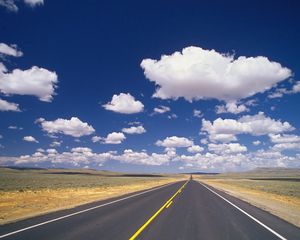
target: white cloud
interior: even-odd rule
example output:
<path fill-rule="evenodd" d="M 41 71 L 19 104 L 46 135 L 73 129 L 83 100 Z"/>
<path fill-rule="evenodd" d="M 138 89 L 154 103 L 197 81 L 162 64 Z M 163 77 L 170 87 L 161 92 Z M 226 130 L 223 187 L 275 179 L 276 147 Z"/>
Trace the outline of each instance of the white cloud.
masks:
<path fill-rule="evenodd" d="M 56 84 L 58 81 L 56 73 L 43 68 L 41 68 L 34 66 L 27 70 L 15 69 L 11 72 L 8 72 L 5 66 L 0 62 L 0 92 L 9 95 L 13 94 L 24 95 L 32 95 L 38 97 L 42 101 L 51 102 L 55 93 Z"/>
<path fill-rule="evenodd" d="M 50 147 L 56 148 L 54 147 L 60 147 L 63 141 L 54 141 L 50 144 Z"/>
<path fill-rule="evenodd" d="M 202 114 L 201 110 L 194 109 L 193 112 L 193 116 L 199 118 L 203 117 L 203 112 Z"/>
<path fill-rule="evenodd" d="M 156 143 L 157 146 L 162 146 L 168 148 L 188 147 L 189 147 L 194 145 L 193 141 L 192 141 L 188 139 L 183 137 L 172 136 L 164 139 L 163 141 L 159 140 Z"/>
<path fill-rule="evenodd" d="M 38 143 L 38 141 L 32 136 L 25 136 L 24 135 L 23 140 L 29 142 L 33 142 Z"/>
<path fill-rule="evenodd" d="M 249 97 L 261 92 L 264 92 L 292 75 L 291 69 L 282 67 L 279 63 L 270 61 L 268 58 L 262 56 L 254 57 L 247 57 L 241 56 L 235 60 L 233 55 L 219 53 L 214 50 L 206 50 L 199 47 L 187 47 L 180 52 L 176 52 L 171 55 L 163 55 L 160 60 L 144 59 L 141 63 L 145 75 L 148 79 L 156 84 L 157 88 L 154 96 L 163 99 L 175 99 L 182 97 L 189 101 L 201 99 L 215 99 L 227 101 L 237 100 Z"/>
<path fill-rule="evenodd" d="M 187 148 L 188 153 L 189 152 L 192 153 L 198 153 L 203 151 L 204 149 L 204 148 L 198 145 L 194 145 Z"/>
<path fill-rule="evenodd" d="M 15 0 L 0 0 L 0 6 L 1 6 L 5 7 L 8 11 L 17 12 L 18 10 L 18 8 L 15 3 Z"/>
<path fill-rule="evenodd" d="M 11 44 L 12 45 L 8 45 L 4 43 L 0 43 L 0 54 L 11 56 L 17 57 L 21 57 L 23 54 L 21 50 L 20 52 L 17 48 L 17 45 Z"/>
<path fill-rule="evenodd" d="M 0 0 L 0 6 L 1 6 L 5 7 L 8 11 L 17 12 L 18 12 L 18 6 L 16 4 L 17 0 Z M 44 4 L 44 0 L 24 0 L 24 3 L 29 6 L 32 7 L 39 6 L 37 5 L 42 5 Z"/>
<path fill-rule="evenodd" d="M 63 119 L 59 118 L 53 121 L 46 121 L 45 119 L 41 118 L 35 121 L 41 125 L 42 129 L 50 134 L 54 134 L 58 133 L 68 135 L 75 137 L 79 137 L 87 135 L 89 135 L 95 132 L 94 128 L 87 123 L 82 121 L 76 117 L 72 117 L 70 120 L 66 119 Z"/>
<path fill-rule="evenodd" d="M 129 134 L 141 134 L 146 132 L 145 128 L 142 126 L 132 126 L 128 128 L 124 128 L 123 127 L 122 132 Z"/>
<path fill-rule="evenodd" d="M 211 122 L 204 119 L 202 121 L 202 125 L 201 132 L 207 132 L 211 141 L 222 141 L 226 142 L 235 141 L 237 137 L 234 135 L 241 134 L 250 134 L 256 136 L 265 135 L 273 133 L 275 134 L 294 130 L 294 127 L 287 122 L 282 122 L 279 120 L 275 120 L 265 116 L 263 112 L 259 112 L 258 114 L 254 115 L 247 115 L 242 117 L 237 120 L 233 119 L 225 119 L 219 118 Z"/>
<path fill-rule="evenodd" d="M 287 143 L 300 142 L 300 136 L 292 134 L 269 134 L 270 139 L 272 143 Z"/>
<path fill-rule="evenodd" d="M 126 139 L 125 135 L 121 132 L 112 132 L 111 134 L 110 132 L 104 140 L 104 143 L 107 144 L 120 144 Z"/>
<path fill-rule="evenodd" d="M 167 154 L 162 154 L 152 153 L 150 156 L 148 153 L 144 152 L 136 152 L 130 149 L 125 149 L 122 155 L 116 156 L 112 159 L 117 160 L 118 160 L 121 162 L 134 164 L 149 165 L 161 165 L 169 163 L 170 159 L 170 156 Z"/>
<path fill-rule="evenodd" d="M 220 144 L 209 143 L 208 146 L 209 151 L 211 151 L 218 154 L 235 154 L 245 152 L 247 151 L 247 147 L 239 144 L 240 143 L 232 143 L 224 144 L 226 143 Z"/>
<path fill-rule="evenodd" d="M 0 111 L 12 111 L 19 112 L 21 111 L 19 107 L 19 104 L 14 103 L 6 101 L 7 100 L 0 99 Z"/>
<path fill-rule="evenodd" d="M 34 7 L 39 5 L 43 5 L 44 4 L 44 0 L 24 0 L 25 3 L 31 7 Z"/>
<path fill-rule="evenodd" d="M 111 102 L 108 103 L 103 105 L 103 107 L 107 110 L 125 114 L 129 114 L 138 113 L 143 111 L 144 105 L 139 101 L 135 100 L 135 99 L 131 94 L 127 93 L 128 94 L 122 93 L 118 94 L 120 95 L 113 95 Z"/>
<path fill-rule="evenodd" d="M 261 144 L 261 141 L 257 140 L 252 142 L 253 144 L 253 145 L 257 146 Z"/>
<path fill-rule="evenodd" d="M 95 143 L 101 141 L 103 138 L 99 136 L 93 136 L 92 138 L 92 142 Z"/>
<path fill-rule="evenodd" d="M 154 108 L 154 112 L 157 113 L 162 114 L 166 112 L 168 112 L 172 109 L 168 108 L 170 107 L 164 106 L 161 105 L 161 106 Z"/>
<path fill-rule="evenodd" d="M 272 150 L 276 151 L 293 150 L 300 150 L 300 142 L 283 142 L 285 143 L 281 143 L 275 144 L 272 148 Z"/>
<path fill-rule="evenodd" d="M 15 125 L 11 125 L 7 128 L 13 130 L 22 130 L 23 128 L 24 127 L 13 126 Z"/>
<path fill-rule="evenodd" d="M 294 92 L 292 93 L 299 93 L 300 91 L 300 81 L 297 81 L 293 87 L 292 91 Z"/>
<path fill-rule="evenodd" d="M 231 102 L 227 102 L 226 105 L 220 105 L 216 106 L 216 113 L 218 114 L 225 113 L 229 113 L 238 114 L 242 112 L 248 112 L 249 110 L 249 108 L 245 107 L 247 106 L 243 104 L 237 105 L 238 104 L 234 101 L 229 101 Z"/>
<path fill-rule="evenodd" d="M 168 115 L 168 119 L 177 119 L 179 117 L 177 115 L 173 113 L 174 114 Z"/>

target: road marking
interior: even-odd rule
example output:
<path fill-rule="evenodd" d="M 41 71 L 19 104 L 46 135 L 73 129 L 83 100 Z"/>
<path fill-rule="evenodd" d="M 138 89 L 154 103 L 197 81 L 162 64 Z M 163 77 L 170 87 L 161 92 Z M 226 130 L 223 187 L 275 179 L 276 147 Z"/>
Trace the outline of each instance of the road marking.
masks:
<path fill-rule="evenodd" d="M 146 221 L 146 223 L 141 226 L 129 239 L 130 240 L 135 240 L 148 225 L 170 204 L 175 197 L 179 194 L 189 181 L 190 180 L 186 181 L 174 195 L 168 200 L 166 202 L 155 214 Z"/>
<path fill-rule="evenodd" d="M 218 196 L 231 205 L 243 213 L 250 218 L 263 227 L 275 235 L 280 239 L 283 240 L 287 240 L 287 239 L 278 233 L 274 230 L 269 227 L 254 217 L 242 209 L 231 202 L 227 199 L 216 192 L 207 186 L 199 182 L 200 184 L 213 193 Z"/>
<path fill-rule="evenodd" d="M 83 213 L 99 208 L 109 205 L 128 199 L 145 194 L 171 185 L 177 183 L 175 182 L 167 184 L 158 187 L 147 190 L 146 191 L 135 194 L 119 199 L 93 207 L 86 209 L 73 213 L 69 214 L 53 219 L 43 222 L 24 228 L 11 232 L 8 233 L 0 236 L 0 239 L 9 236 L 28 230 L 44 225 L 57 221 L 67 218 Z"/>
<path fill-rule="evenodd" d="M 170 201 L 168 205 L 167 204 L 166 208 L 170 208 L 169 207 L 172 203 L 174 201 Z"/>

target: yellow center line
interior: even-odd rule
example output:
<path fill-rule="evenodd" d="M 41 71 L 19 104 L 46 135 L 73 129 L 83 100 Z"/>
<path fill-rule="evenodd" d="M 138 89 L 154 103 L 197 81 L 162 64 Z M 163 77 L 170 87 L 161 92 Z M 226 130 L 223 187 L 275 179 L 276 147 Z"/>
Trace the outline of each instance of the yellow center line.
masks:
<path fill-rule="evenodd" d="M 189 181 L 190 180 L 186 181 L 174 195 L 168 200 L 166 202 L 154 215 L 147 220 L 145 224 L 140 227 L 129 239 L 130 240 L 135 240 L 148 225 L 161 213 L 164 209 L 169 207 L 171 204 L 173 199 L 179 194 Z"/>
<path fill-rule="evenodd" d="M 170 201 L 166 207 L 166 208 L 170 208 L 169 207 L 172 203 L 174 201 Z"/>

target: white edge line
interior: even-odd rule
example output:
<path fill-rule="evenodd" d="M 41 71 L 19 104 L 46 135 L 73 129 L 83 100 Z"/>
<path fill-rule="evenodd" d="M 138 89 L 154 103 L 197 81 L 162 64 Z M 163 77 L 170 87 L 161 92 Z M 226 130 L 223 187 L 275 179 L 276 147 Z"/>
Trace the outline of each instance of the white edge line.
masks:
<path fill-rule="evenodd" d="M 199 182 L 200 184 L 213 193 L 218 196 L 231 205 L 243 213 L 250 218 L 263 227 L 275 235 L 280 239 L 282 240 L 286 240 L 288 239 L 284 237 L 278 233 L 274 230 L 269 227 L 254 217 L 245 211 L 228 200 L 216 192 L 200 182 Z"/>
<path fill-rule="evenodd" d="M 0 235 L 0 239 L 3 238 L 31 229 L 57 221 L 77 215 L 83 213 L 99 208 L 116 203 L 127 199 L 132 198 L 137 196 L 142 195 L 146 193 L 154 191 L 173 184 L 178 183 L 176 182 L 178 181 L 174 182 L 157 187 L 135 194 L 119 199 L 106 203 L 93 207 L 86 209 L 73 213 L 66 215 L 53 219 L 43 222 L 24 228 L 2 235 Z"/>

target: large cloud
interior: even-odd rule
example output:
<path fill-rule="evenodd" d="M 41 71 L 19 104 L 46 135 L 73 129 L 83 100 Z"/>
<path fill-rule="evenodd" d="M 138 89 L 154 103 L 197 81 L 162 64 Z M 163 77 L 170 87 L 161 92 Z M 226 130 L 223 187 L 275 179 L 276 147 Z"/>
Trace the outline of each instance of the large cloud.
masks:
<path fill-rule="evenodd" d="M 187 47 L 180 52 L 176 52 L 171 55 L 163 55 L 160 60 L 144 59 L 141 63 L 145 75 L 148 79 L 156 84 L 157 88 L 154 96 L 163 99 L 175 99 L 182 97 L 189 101 L 201 99 L 215 99 L 228 101 L 237 100 L 252 96 L 257 93 L 265 91 L 291 76 L 291 70 L 287 68 L 282 67 L 279 63 L 270 61 L 268 58 L 262 56 L 254 57 L 246 57 L 242 56 L 235 59 L 233 55 L 219 53 L 214 50 L 206 50 L 199 47 Z"/>
<path fill-rule="evenodd" d="M 135 100 L 135 99 L 131 94 L 127 93 L 128 94 L 122 93 L 118 94 L 120 95 L 113 95 L 111 102 L 108 103 L 103 105 L 103 107 L 107 110 L 125 114 L 131 114 L 141 112 L 143 111 L 144 105 L 139 101 Z"/>
<path fill-rule="evenodd" d="M 87 123 L 83 122 L 79 119 L 77 117 L 73 117 L 69 120 L 67 119 L 63 119 L 59 118 L 53 121 L 46 121 L 45 119 L 41 118 L 35 121 L 41 125 L 42 129 L 50 134 L 56 134 L 58 133 L 68 135 L 75 137 L 79 137 L 87 135 L 89 135 L 95 132 L 94 128 Z"/>
<path fill-rule="evenodd" d="M 6 101 L 7 100 L 0 99 L 0 111 L 12 111 L 19 112 L 21 111 L 19 107 L 19 104 L 14 103 Z"/>
<path fill-rule="evenodd" d="M 255 115 L 247 115 L 242 117 L 237 120 L 233 119 L 225 119 L 219 118 L 211 122 L 204 119 L 202 121 L 202 126 L 201 131 L 208 133 L 210 141 L 219 141 L 228 142 L 237 140 L 235 135 L 240 134 L 250 134 L 256 136 L 271 134 L 276 134 L 291 131 L 295 128 L 287 122 L 282 122 L 279 120 L 275 120 L 265 116 L 264 112 L 260 112 Z"/>
<path fill-rule="evenodd" d="M 11 72 L 9 72 L 4 65 L 0 61 L 0 92 L 8 95 L 12 94 L 25 95 L 32 95 L 38 97 L 42 101 L 51 102 L 55 93 L 56 84 L 58 81 L 57 74 L 46 69 L 35 66 L 27 70 L 15 69 Z"/>

